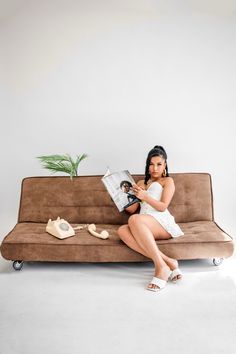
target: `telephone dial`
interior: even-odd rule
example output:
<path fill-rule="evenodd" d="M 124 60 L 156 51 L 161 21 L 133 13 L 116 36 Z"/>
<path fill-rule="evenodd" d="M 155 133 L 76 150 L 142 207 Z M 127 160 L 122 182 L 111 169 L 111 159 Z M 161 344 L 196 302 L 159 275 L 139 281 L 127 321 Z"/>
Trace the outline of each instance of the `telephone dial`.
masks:
<path fill-rule="evenodd" d="M 75 235 L 75 230 L 79 230 L 83 229 L 87 227 L 88 232 L 92 235 L 99 238 L 103 239 L 107 239 L 109 237 L 109 233 L 105 230 L 104 230 L 100 233 L 96 232 L 96 228 L 95 224 L 91 224 L 79 225 L 73 228 L 65 219 L 61 219 L 59 216 L 57 219 L 53 221 L 49 218 L 46 228 L 46 232 L 60 239 L 64 239 Z"/>

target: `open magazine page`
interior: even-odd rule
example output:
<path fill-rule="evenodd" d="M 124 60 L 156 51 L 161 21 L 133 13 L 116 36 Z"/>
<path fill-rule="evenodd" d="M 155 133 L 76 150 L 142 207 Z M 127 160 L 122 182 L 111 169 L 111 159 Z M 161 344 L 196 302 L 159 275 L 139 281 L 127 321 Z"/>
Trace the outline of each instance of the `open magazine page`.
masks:
<path fill-rule="evenodd" d="M 108 174 L 106 173 L 102 179 L 102 181 L 104 184 L 107 190 L 117 207 L 120 212 L 124 210 L 126 208 L 135 203 L 140 201 L 134 194 L 132 190 L 132 186 L 135 182 L 127 169 L 123 171 Z"/>

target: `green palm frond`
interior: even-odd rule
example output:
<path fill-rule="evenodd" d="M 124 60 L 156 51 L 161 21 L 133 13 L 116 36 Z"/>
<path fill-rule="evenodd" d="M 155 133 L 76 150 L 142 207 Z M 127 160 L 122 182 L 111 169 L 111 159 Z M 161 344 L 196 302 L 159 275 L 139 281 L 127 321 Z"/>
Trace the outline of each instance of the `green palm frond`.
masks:
<path fill-rule="evenodd" d="M 69 174 L 72 180 L 73 176 L 77 176 L 78 174 L 78 169 L 80 162 L 88 156 L 87 154 L 83 154 L 79 156 L 77 155 L 75 162 L 68 153 L 64 155 L 45 155 L 36 157 L 41 161 L 43 169 L 48 169 L 51 173 L 62 172 Z"/>
<path fill-rule="evenodd" d="M 88 157 L 88 155 L 87 154 L 83 154 L 81 155 L 77 156 L 75 164 L 75 169 L 77 172 L 78 168 L 78 167 L 81 161 Z"/>

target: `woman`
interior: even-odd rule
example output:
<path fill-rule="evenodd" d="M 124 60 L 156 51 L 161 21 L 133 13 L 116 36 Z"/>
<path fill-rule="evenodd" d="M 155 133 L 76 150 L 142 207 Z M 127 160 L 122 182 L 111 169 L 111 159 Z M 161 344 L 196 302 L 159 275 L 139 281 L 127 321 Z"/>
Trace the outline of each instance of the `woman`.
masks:
<path fill-rule="evenodd" d="M 173 237 L 178 237 L 184 235 L 179 226 L 175 222 L 174 218 L 168 211 L 168 207 L 174 194 L 175 188 L 173 179 L 168 175 L 167 154 L 162 146 L 155 146 L 148 154 L 146 161 L 145 179 L 139 181 L 133 185 L 133 191 L 136 197 L 142 200 L 139 214 L 129 216 L 128 225 L 121 226 L 118 230 L 119 237 L 132 249 L 153 260 L 155 267 L 155 275 L 146 289 L 153 291 L 158 291 L 165 288 L 168 278 L 175 282 L 182 278 L 182 274 L 178 266 L 177 260 L 168 257 L 159 250 L 155 240 L 169 239 Z M 140 207 L 138 202 L 125 209 L 130 213 L 133 213 Z"/>

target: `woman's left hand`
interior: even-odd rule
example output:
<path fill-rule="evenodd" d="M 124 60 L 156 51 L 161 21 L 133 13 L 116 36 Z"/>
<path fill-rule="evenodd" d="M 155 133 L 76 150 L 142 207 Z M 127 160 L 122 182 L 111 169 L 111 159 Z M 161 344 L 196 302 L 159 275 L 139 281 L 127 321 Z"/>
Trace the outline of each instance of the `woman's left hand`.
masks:
<path fill-rule="evenodd" d="M 143 201 L 145 201 L 145 199 L 147 195 L 147 191 L 143 188 L 137 185 L 138 184 L 133 184 L 132 189 L 136 197 Z"/>

